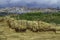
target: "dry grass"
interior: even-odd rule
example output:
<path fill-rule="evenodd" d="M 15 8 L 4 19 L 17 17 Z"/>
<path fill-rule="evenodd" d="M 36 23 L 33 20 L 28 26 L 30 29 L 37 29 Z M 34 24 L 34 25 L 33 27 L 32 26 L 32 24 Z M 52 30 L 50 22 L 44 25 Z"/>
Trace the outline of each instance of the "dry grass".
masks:
<path fill-rule="evenodd" d="M 55 25 L 54 25 L 41 21 L 33 21 L 21 20 L 16 20 L 12 18 L 11 17 L 8 21 L 7 19 L 7 22 L 10 28 L 15 29 L 15 31 L 19 31 L 17 32 L 22 31 L 30 30 L 34 32 L 43 31 L 54 31 L 55 32 L 56 31 L 55 27 L 57 26 Z"/>
<path fill-rule="evenodd" d="M 18 20 L 18 21 L 12 18 L 10 18 L 8 20 L 7 19 L 4 19 L 5 21 L 2 21 L 0 22 L 0 40 L 60 40 L 60 36 L 59 35 L 60 35 L 60 33 L 59 34 L 56 34 L 54 32 L 52 32 L 53 30 L 52 31 L 46 31 L 44 32 L 44 30 L 47 30 L 47 29 L 50 30 L 50 29 L 56 29 L 57 30 L 57 32 L 60 31 L 60 27 L 56 25 L 50 24 L 50 23 L 46 23 L 47 22 L 39 21 L 39 22 L 37 21 Z M 31 30 L 30 32 L 20 32 L 25 30 Z M 43 30 L 42 32 L 34 32 L 34 31 L 36 31 L 36 30 Z M 11 27 L 9 27 L 8 23 L 10 24 Z M 19 31 L 19 33 L 14 31 Z M 33 32 L 31 32 L 32 30 Z M 14 28 L 12 29 L 12 28 Z M 17 29 L 16 29 L 17 28 Z M 15 29 L 16 29 L 16 30 Z"/>

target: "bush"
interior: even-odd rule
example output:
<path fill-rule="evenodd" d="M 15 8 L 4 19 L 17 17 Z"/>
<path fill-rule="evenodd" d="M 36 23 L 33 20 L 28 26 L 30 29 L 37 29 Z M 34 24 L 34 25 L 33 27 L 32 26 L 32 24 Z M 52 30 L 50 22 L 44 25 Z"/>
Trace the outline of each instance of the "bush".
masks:
<path fill-rule="evenodd" d="M 54 25 L 41 21 L 33 21 L 21 20 L 16 20 L 12 19 L 7 21 L 9 25 L 10 28 L 15 29 L 16 32 L 23 32 L 27 30 L 30 30 L 34 32 L 43 31 L 56 31 L 55 27 L 57 26 L 55 25 Z"/>
<path fill-rule="evenodd" d="M 4 18 L 2 17 L 0 17 L 0 22 L 4 21 Z"/>
<path fill-rule="evenodd" d="M 28 25 L 27 23 L 28 27 L 27 25 L 28 29 L 29 29 L 34 32 L 37 32 L 39 28 L 38 29 L 38 25 L 37 21 L 28 21 Z"/>
<path fill-rule="evenodd" d="M 22 32 L 26 31 L 27 27 L 26 24 L 26 20 L 18 20 L 18 27 L 14 29 L 18 32 Z"/>
<path fill-rule="evenodd" d="M 39 31 L 54 31 L 55 30 L 55 26 L 51 24 L 45 22 L 39 21 Z"/>
<path fill-rule="evenodd" d="M 18 26 L 17 21 L 18 20 L 14 20 L 12 17 L 11 19 L 7 21 L 10 28 L 14 29 L 15 28 Z"/>

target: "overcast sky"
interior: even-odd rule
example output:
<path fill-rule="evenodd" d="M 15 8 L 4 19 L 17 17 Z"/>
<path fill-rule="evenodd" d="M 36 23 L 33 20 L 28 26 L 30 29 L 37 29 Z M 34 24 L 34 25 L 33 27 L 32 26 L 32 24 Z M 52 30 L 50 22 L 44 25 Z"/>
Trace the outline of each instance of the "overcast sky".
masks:
<path fill-rule="evenodd" d="M 24 2 L 28 3 L 35 2 L 39 4 L 47 4 L 51 5 L 54 4 L 58 4 L 56 5 L 60 4 L 60 0 L 0 0 L 0 5 L 5 5 L 9 3 L 12 4 L 13 3 Z"/>

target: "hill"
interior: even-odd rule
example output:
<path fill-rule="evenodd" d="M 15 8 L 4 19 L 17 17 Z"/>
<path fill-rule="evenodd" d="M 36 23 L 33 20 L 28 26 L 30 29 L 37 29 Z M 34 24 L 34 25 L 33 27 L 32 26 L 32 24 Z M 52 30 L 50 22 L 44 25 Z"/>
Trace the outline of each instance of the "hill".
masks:
<path fill-rule="evenodd" d="M 10 17 L 12 17 L 18 20 L 21 20 L 19 19 L 24 20 L 32 20 L 35 21 L 33 20 L 39 21 L 39 20 L 49 23 L 53 23 L 60 24 L 60 18 L 59 20 L 60 16 L 60 12 L 48 12 L 44 13 L 40 12 L 31 13 L 33 12 L 29 13 L 18 14 L 15 16 L 13 16 L 14 14 Z"/>
<path fill-rule="evenodd" d="M 26 13 L 26 14 L 20 14 L 18 15 L 18 14 L 10 14 L 10 15 L 5 15 L 5 16 L 3 16 L 2 17 L 0 16 L 0 40 L 40 40 L 41 39 L 41 40 L 48 40 L 49 39 L 49 40 L 55 40 L 55 39 L 58 39 L 58 40 L 60 39 L 59 36 L 60 34 L 59 33 L 60 32 L 60 25 L 56 25 L 56 22 L 54 22 L 55 24 L 52 23 L 51 21 L 48 22 L 46 21 L 50 16 L 51 18 L 54 17 L 54 20 L 55 20 L 55 18 L 57 18 L 60 17 L 59 15 L 59 13 L 53 13 L 53 14 L 44 14 L 44 13 L 40 13 L 40 12 L 39 13 Z M 45 16 L 48 16 L 46 17 L 47 19 L 45 20 L 44 18 Z M 28 20 L 27 17 L 29 17 L 30 19 Z M 41 20 L 41 19 L 44 19 L 44 20 Z M 33 19 L 33 17 L 35 18 Z M 50 21 L 51 19 L 49 19 Z M 31 16 L 31 18 L 30 17 Z M 39 16 L 39 17 L 38 17 Z M 38 20 L 37 20 L 38 19 Z M 44 21 L 45 20 L 45 21 Z"/>

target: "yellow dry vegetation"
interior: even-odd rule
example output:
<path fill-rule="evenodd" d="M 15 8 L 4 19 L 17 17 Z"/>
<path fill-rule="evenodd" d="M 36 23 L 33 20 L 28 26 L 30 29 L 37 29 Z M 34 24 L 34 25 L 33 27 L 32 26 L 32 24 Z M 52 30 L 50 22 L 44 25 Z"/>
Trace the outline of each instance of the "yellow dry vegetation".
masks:
<path fill-rule="evenodd" d="M 7 20 L 7 22 L 10 28 L 15 29 L 17 31 L 23 31 L 30 30 L 34 32 L 43 31 L 50 31 L 48 30 L 52 31 L 56 31 L 55 27 L 56 29 L 56 25 L 52 25 L 52 24 L 41 21 L 33 21 L 21 20 L 16 20 L 13 18 L 9 18 L 11 19 Z"/>
<path fill-rule="evenodd" d="M 49 30 L 55 31 L 58 33 L 59 33 L 60 29 L 60 26 L 55 25 L 55 24 L 43 22 L 44 21 L 35 21 L 21 20 L 16 20 L 13 18 L 7 17 L 5 17 L 3 18 L 0 19 L 1 20 L 0 23 L 0 40 L 41 40 L 39 39 L 43 40 L 53 40 L 57 39 L 55 40 L 60 39 L 59 36 L 60 34 L 58 34 L 54 35 L 56 34 L 54 32 L 50 32 Z M 26 30 L 30 30 L 30 32 L 25 32 Z M 48 32 L 39 32 L 41 31 L 46 31 Z M 21 33 L 16 33 L 19 32 Z M 3 20 L 3 21 L 2 22 L 2 20 Z M 56 31 L 56 30 L 57 30 L 58 31 Z M 32 31 L 32 32 L 31 33 L 31 31 Z M 22 32 L 23 32 L 23 33 L 22 34 Z M 36 33 L 35 34 L 35 32 L 36 32 Z M 48 38 L 49 39 L 47 39 L 47 38 Z"/>
<path fill-rule="evenodd" d="M 11 18 L 7 16 L 4 18 L 4 21 L 6 21 L 8 26 L 9 26 L 9 28 L 14 29 L 16 32 L 22 32 L 23 31 L 23 32 L 27 30 L 29 30 L 34 32 L 40 32 L 40 31 L 54 31 L 55 32 L 56 30 L 58 30 L 56 27 L 57 27 L 57 25 L 54 25 L 50 23 L 47 23 L 42 21 L 28 21 L 28 20 L 17 20 L 13 18 Z M 59 30 L 60 30 L 60 29 Z"/>

